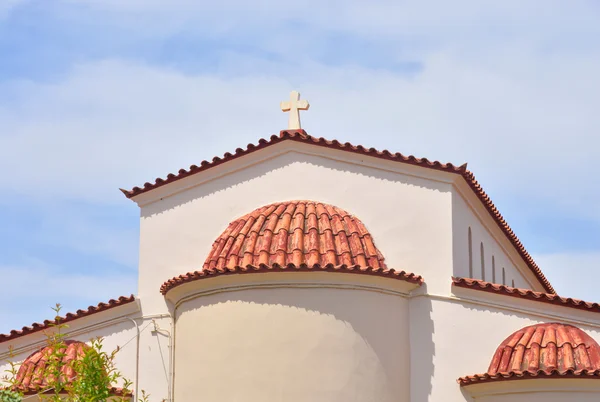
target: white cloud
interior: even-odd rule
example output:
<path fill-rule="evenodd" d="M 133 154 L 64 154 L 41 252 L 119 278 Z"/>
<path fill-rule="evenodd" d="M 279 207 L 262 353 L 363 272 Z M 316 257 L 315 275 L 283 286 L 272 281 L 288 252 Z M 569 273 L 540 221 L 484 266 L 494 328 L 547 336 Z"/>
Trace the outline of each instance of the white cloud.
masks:
<path fill-rule="evenodd" d="M 9 93 L 10 102 L 0 106 L 0 168 L 5 172 L 19 172 L 0 176 L 0 184 L 17 193 L 44 198 L 82 198 L 96 202 L 123 202 L 115 187 L 130 187 L 247 144 L 284 128 L 285 118 L 278 110 L 278 104 L 291 88 L 299 89 L 314 105 L 302 118 L 309 133 L 457 163 L 468 161 L 486 188 L 546 202 L 600 220 L 599 214 L 586 206 L 600 195 L 600 191 L 593 183 L 595 150 L 599 146 L 600 116 L 596 110 L 600 100 L 600 45 L 589 39 L 600 34 L 598 5 L 589 1 L 530 3 L 511 1 L 489 4 L 471 0 L 447 3 L 379 1 L 371 2 L 294 2 L 283 4 L 274 1 L 244 2 L 229 0 L 209 4 L 187 0 L 161 1 L 63 0 L 62 20 L 102 20 L 129 30 L 124 40 L 143 43 L 159 36 L 199 34 L 215 39 L 225 37 L 236 43 L 250 36 L 253 48 L 282 55 L 279 62 L 230 51 L 219 54 L 218 73 L 185 74 L 173 69 L 118 60 L 85 63 L 75 66 L 63 81 L 50 84 L 15 82 L 0 85 L 0 93 Z M 336 32 L 389 45 L 389 52 L 379 56 L 381 64 L 395 60 L 421 61 L 425 69 L 415 76 L 349 65 L 330 67 L 310 59 L 310 50 L 329 51 L 323 37 Z"/>
<path fill-rule="evenodd" d="M 101 20 L 126 31 L 118 40 L 136 44 L 176 35 L 251 44 L 252 49 L 275 53 L 281 61 L 227 51 L 219 54 L 218 73 L 185 74 L 174 69 L 121 60 L 82 63 L 73 67 L 61 82 L 0 82 L 0 114 L 0 186 L 5 194 L 32 197 L 40 201 L 83 200 L 97 204 L 126 202 L 116 188 L 138 185 L 273 134 L 285 127 L 286 118 L 277 108 L 290 89 L 299 89 L 313 106 L 303 116 L 304 125 L 310 134 L 458 163 L 468 162 L 487 190 L 512 198 L 539 202 L 541 215 L 546 207 L 563 209 L 564 213 L 600 220 L 598 209 L 592 207 L 600 195 L 596 164 L 600 127 L 600 44 L 592 39 L 600 35 L 600 9 L 595 1 L 527 3 L 520 1 L 486 2 L 467 0 L 454 2 L 342 1 L 318 1 L 291 2 L 226 0 L 218 2 L 139 0 L 62 0 L 66 6 L 78 5 L 61 15 L 61 22 L 95 25 Z M 101 280 L 92 273 L 64 274 L 57 268 L 34 262 L 26 267 L 0 267 L 0 276 L 11 278 L 11 286 L 0 295 L 0 303 L 11 306 L 19 299 L 19 313 L 0 310 L 0 322 L 8 328 L 47 318 L 50 306 L 61 300 L 69 310 L 84 307 L 74 301 L 94 303 L 135 290 L 135 278 L 131 272 L 110 278 L 111 286 L 95 286 Z M 134 236 L 93 219 L 49 212 L 37 239 L 132 266 L 137 252 Z M 326 55 L 336 43 L 323 39 L 340 34 L 386 45 L 378 65 L 405 60 L 422 62 L 423 71 L 413 76 L 360 66 L 361 54 L 354 55 L 355 65 L 327 66 L 310 58 L 315 49 Z M 568 253 L 536 257 L 560 293 L 595 300 L 594 275 L 600 263 L 599 253 Z M 0 0 L 0 20 L 25 0 Z M 18 321 L 24 311 L 30 316 L 25 323 Z M 60 236 L 51 232 L 62 224 Z"/>
<path fill-rule="evenodd" d="M 310 27 L 297 34 L 310 36 L 312 30 L 348 31 L 356 34 L 379 37 L 406 34 L 433 37 L 442 34 L 454 37 L 460 36 L 463 41 L 477 40 L 476 35 L 471 38 L 463 36 L 465 32 L 478 30 L 486 36 L 494 36 L 508 31 L 537 32 L 556 32 L 569 33 L 565 28 L 578 31 L 598 28 L 596 22 L 600 10 L 596 2 L 577 0 L 567 3 L 557 0 L 545 1 L 543 7 L 534 2 L 526 3 L 516 0 L 483 3 L 476 0 L 460 0 L 452 2 L 426 1 L 414 2 L 406 1 L 376 0 L 368 2 L 342 0 L 290 2 L 283 4 L 277 0 L 266 0 L 251 2 L 236 0 L 226 0 L 208 3 L 191 0 L 132 0 L 125 2 L 117 0 L 62 0 L 66 4 L 83 6 L 124 24 L 134 23 L 136 29 L 146 28 L 156 34 L 168 31 L 194 30 L 209 31 L 219 34 L 237 31 L 242 27 L 257 31 L 274 26 L 285 26 L 291 22 L 301 22 Z M 150 22 L 161 20 L 160 26 L 151 25 Z"/>
<path fill-rule="evenodd" d="M 599 188 L 587 184 L 594 181 L 595 151 L 599 144 L 600 117 L 594 106 L 600 103 L 600 79 L 596 73 L 600 63 L 600 52 L 566 59 L 557 56 L 534 54 L 528 47 L 506 49 L 499 58 L 491 54 L 481 61 L 466 60 L 449 50 L 434 53 L 424 58 L 424 71 L 413 78 L 385 71 L 352 67 L 328 67 L 305 59 L 293 64 L 260 60 L 258 68 L 235 68 L 244 62 L 256 67 L 254 61 L 231 54 L 226 75 L 205 74 L 187 75 L 176 71 L 115 60 L 79 65 L 65 81 L 53 84 L 22 83 L 11 87 L 15 101 L 0 107 L 6 134 L 0 137 L 0 170 L 19 173 L 1 175 L 0 184 L 15 192 L 40 197 L 87 199 L 97 202 L 123 201 L 116 188 L 136 185 L 239 147 L 284 128 L 286 119 L 277 106 L 291 88 L 297 88 L 311 101 L 312 107 L 303 117 L 304 125 L 311 134 L 459 163 L 467 161 L 478 176 L 502 191 L 584 211 L 585 200 L 600 196 Z M 266 76 L 256 70 L 269 71 Z"/>

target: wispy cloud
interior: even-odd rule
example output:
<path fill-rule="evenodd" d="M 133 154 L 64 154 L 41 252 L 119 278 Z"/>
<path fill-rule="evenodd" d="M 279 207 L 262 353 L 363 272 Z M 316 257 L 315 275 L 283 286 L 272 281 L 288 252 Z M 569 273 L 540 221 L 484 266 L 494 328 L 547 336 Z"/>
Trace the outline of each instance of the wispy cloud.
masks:
<path fill-rule="evenodd" d="M 0 149 L 4 150 L 0 167 L 5 171 L 18 171 L 19 175 L 3 175 L 0 183 L 18 193 L 40 197 L 84 199 L 97 202 L 121 201 L 117 186 L 128 187 L 233 149 L 283 128 L 285 118 L 277 109 L 278 102 L 290 87 L 300 88 L 313 101 L 313 107 L 304 118 L 305 125 L 312 134 L 365 143 L 365 133 L 369 133 L 368 145 L 461 163 L 468 160 L 477 173 L 506 192 L 563 206 L 572 212 L 585 213 L 578 201 L 598 197 L 599 188 L 587 185 L 595 176 L 593 151 L 600 141 L 594 134 L 600 126 L 600 118 L 593 106 L 600 102 L 600 80 L 594 72 L 600 60 L 587 57 L 567 60 L 539 72 L 552 58 L 531 56 L 523 49 L 515 49 L 511 54 L 515 70 L 465 62 L 455 54 L 444 52 L 424 59 L 424 71 L 414 78 L 395 73 L 345 67 L 331 67 L 308 61 L 293 65 L 262 61 L 274 73 L 264 77 L 255 72 L 230 78 L 214 74 L 184 74 L 168 69 L 120 61 L 80 64 L 65 81 L 55 84 L 27 84 L 18 89 L 11 102 L 0 105 L 9 136 L 0 137 Z M 234 66 L 244 61 L 235 58 L 229 59 Z M 572 77 L 569 84 L 560 83 L 565 76 Z M 216 141 L 215 133 L 229 133 Z"/>
<path fill-rule="evenodd" d="M 4 277 L 33 278 L 22 283 L 33 295 L 45 293 L 49 282 L 56 293 L 34 302 L 45 305 L 64 294 L 59 283 L 69 283 L 72 300 L 89 300 L 72 288 L 79 284 L 87 286 L 98 277 L 95 269 L 106 264 L 117 282 L 135 286 L 132 276 L 137 252 L 137 213 L 116 188 L 131 187 L 232 150 L 285 128 L 286 118 L 277 108 L 290 89 L 299 89 L 312 103 L 302 120 L 310 134 L 458 163 L 467 161 L 531 251 L 555 249 L 559 256 L 539 255 L 540 265 L 549 267 L 550 278 L 565 282 L 564 293 L 582 297 L 592 294 L 592 281 L 586 287 L 561 279 L 566 267 L 590 257 L 578 266 L 592 267 L 599 246 L 585 237 L 600 230 L 600 213 L 594 206 L 600 194 L 596 181 L 596 150 L 600 145 L 600 115 L 596 112 L 600 99 L 600 44 L 592 39 L 600 35 L 600 8 L 595 1 L 528 3 L 510 0 L 491 4 L 468 0 L 449 3 L 375 1 L 371 2 L 313 1 L 288 3 L 224 1 L 210 3 L 187 0 L 160 1 L 64 0 L 55 2 L 11 0 L 0 3 L 0 148 L 0 186 L 8 196 L 0 202 L 12 207 L 28 205 L 0 234 L 20 233 L 1 250 Z M 22 253 L 51 263 L 41 266 L 23 260 Z M 120 294 L 118 287 L 105 294 L 88 295 L 100 300 Z M 551 241 L 549 237 L 570 238 L 569 242 Z"/>

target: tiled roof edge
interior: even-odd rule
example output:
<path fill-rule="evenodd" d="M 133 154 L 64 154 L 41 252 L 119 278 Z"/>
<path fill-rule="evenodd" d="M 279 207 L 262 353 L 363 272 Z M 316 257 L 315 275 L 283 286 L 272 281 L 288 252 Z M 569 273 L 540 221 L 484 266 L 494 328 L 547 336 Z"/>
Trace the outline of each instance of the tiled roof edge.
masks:
<path fill-rule="evenodd" d="M 309 135 L 303 130 L 282 130 L 279 136 L 273 134 L 268 140 L 263 138 L 259 140 L 257 145 L 252 144 L 248 144 L 246 149 L 237 148 L 233 154 L 228 152 L 222 157 L 215 157 L 210 161 L 203 161 L 199 165 L 192 165 L 188 170 L 180 169 L 177 174 L 168 174 L 166 179 L 160 178 L 156 178 L 154 183 L 147 182 L 141 187 L 135 187 L 130 190 L 120 189 L 127 198 L 132 198 L 138 195 L 152 190 L 175 181 L 182 179 L 240 157 L 286 140 L 290 140 L 324 147 L 337 149 L 369 156 L 421 166 L 439 170 L 452 171 L 458 173 L 466 171 L 466 164 L 460 166 L 456 166 L 450 163 L 443 164 L 437 161 L 430 161 L 425 158 L 417 158 L 411 155 L 407 156 L 400 153 L 392 153 L 386 150 L 380 152 L 374 148 L 366 148 L 360 145 L 355 146 L 348 142 L 342 143 L 336 140 L 327 140 L 321 137 L 317 138 Z"/>
<path fill-rule="evenodd" d="M 32 386 L 25 388 L 17 388 L 18 391 L 22 392 L 26 396 L 35 395 L 40 393 L 45 394 L 53 393 L 55 391 L 50 390 L 43 392 L 38 388 Z M 111 387 L 109 391 L 112 396 L 133 396 L 133 393 L 120 387 Z M 64 390 L 58 394 L 64 395 L 68 391 Z M 10 388 L 3 388 L 6 389 L 12 389 Z"/>
<path fill-rule="evenodd" d="M 505 285 L 495 284 L 476 279 L 453 277 L 451 282 L 454 286 L 503 295 L 520 298 L 577 309 L 594 312 L 600 312 L 600 304 L 592 302 L 586 302 L 578 299 L 561 297 L 554 293 L 537 292 L 529 289 L 514 288 Z"/>
<path fill-rule="evenodd" d="M 466 169 L 461 174 L 473 192 L 477 195 L 499 227 L 505 234 L 511 242 L 519 254 L 547 292 L 552 293 L 556 293 L 555 289 L 552 286 L 533 259 L 533 257 L 529 254 L 520 240 L 513 231 L 496 207 L 490 198 L 485 192 L 482 187 L 477 181 L 473 173 Z"/>
<path fill-rule="evenodd" d="M 284 266 L 277 264 L 270 265 L 263 264 L 256 266 L 250 265 L 243 267 L 239 266 L 232 268 L 214 269 L 191 272 L 171 279 L 163 283 L 159 291 L 164 295 L 172 289 L 180 285 L 197 280 L 205 279 L 222 275 L 258 273 L 279 272 L 336 272 L 377 276 L 406 281 L 412 283 L 419 285 L 423 285 L 423 277 L 403 271 L 399 271 L 392 269 L 342 265 L 335 266 L 330 264 L 324 266 L 316 265 L 310 267 L 304 264 L 300 265 L 289 264 Z"/>
<path fill-rule="evenodd" d="M 569 370 L 562 372 L 555 370 L 543 371 L 542 369 L 537 371 L 512 372 L 499 373 L 492 375 L 487 373 L 483 374 L 477 374 L 469 376 L 461 377 L 457 380 L 461 387 L 464 386 L 495 381 L 519 380 L 541 378 L 539 379 L 552 378 L 568 378 L 591 379 L 600 379 L 600 370 Z"/>
<path fill-rule="evenodd" d="M 303 130 L 285 130 L 280 132 L 280 136 L 274 135 L 268 140 L 260 138 L 258 145 L 248 144 L 246 149 L 237 148 L 234 154 L 226 153 L 222 158 L 216 157 L 211 161 L 202 161 L 199 166 L 193 165 L 187 170 L 181 168 L 177 174 L 169 174 L 166 179 L 156 178 L 154 183 L 147 182 L 141 187 L 135 187 L 130 190 L 121 189 L 125 196 L 130 199 L 136 196 L 175 181 L 182 179 L 240 157 L 283 141 L 288 140 L 345 151 L 392 161 L 404 163 L 436 170 L 459 174 L 463 177 L 472 190 L 485 206 L 488 212 L 511 242 L 519 254 L 548 293 L 555 293 L 554 289 L 513 231 L 475 178 L 474 174 L 467 169 L 467 163 L 457 166 L 451 163 L 442 163 L 438 161 L 431 161 L 426 158 L 417 158 L 412 155 L 406 156 L 400 153 L 393 153 L 387 150 L 379 151 L 374 148 L 366 148 L 360 145 L 355 146 L 348 142 L 342 143 L 336 140 L 327 140 L 321 137 L 317 138 L 309 135 Z"/>
<path fill-rule="evenodd" d="M 67 313 L 64 317 L 60 317 L 60 323 L 66 323 L 91 315 L 136 301 L 133 294 L 128 297 L 122 296 L 117 299 L 112 299 L 105 303 L 101 302 L 96 306 L 90 306 L 85 310 L 78 310 L 74 313 Z M 41 323 L 34 323 L 30 326 L 23 327 L 21 330 L 12 330 L 7 334 L 0 334 L 0 343 L 6 342 L 20 337 L 44 330 L 59 322 L 56 320 L 46 320 Z"/>

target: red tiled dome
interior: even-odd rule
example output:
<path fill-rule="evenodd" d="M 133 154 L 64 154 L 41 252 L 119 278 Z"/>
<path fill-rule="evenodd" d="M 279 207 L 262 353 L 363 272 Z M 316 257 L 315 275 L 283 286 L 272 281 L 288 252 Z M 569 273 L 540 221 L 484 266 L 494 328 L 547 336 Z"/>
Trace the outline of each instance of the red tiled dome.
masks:
<path fill-rule="evenodd" d="M 342 265 L 377 268 L 386 268 L 384 258 L 377 249 L 370 234 L 360 220 L 341 209 L 331 205 L 310 201 L 288 201 L 262 207 L 230 223 L 228 227 L 215 241 L 203 266 L 204 270 L 228 268 L 251 265 L 285 265 L 292 264 L 298 266 L 304 264 L 308 266 Z"/>
<path fill-rule="evenodd" d="M 488 373 L 460 378 L 458 382 L 464 385 L 476 382 L 504 379 L 511 379 L 554 376 L 584 376 L 594 378 L 600 378 L 600 347 L 597 342 L 582 330 L 572 325 L 557 323 L 545 323 L 526 327 L 517 331 L 508 337 L 496 350 L 487 372 Z"/>
<path fill-rule="evenodd" d="M 48 359 L 53 350 L 51 346 L 46 346 L 27 357 L 21 365 L 18 371 L 15 386 L 25 391 L 47 386 L 51 373 L 47 366 Z M 73 368 L 69 363 L 82 358 L 88 346 L 84 343 L 77 341 L 65 341 L 66 349 L 59 352 L 63 353 L 61 372 L 67 380 L 72 378 L 74 374 Z"/>
<path fill-rule="evenodd" d="M 185 283 L 221 275 L 240 274 L 256 272 L 276 272 L 323 271 L 379 276 L 401 280 L 421 286 L 423 278 L 412 273 L 387 268 L 383 257 L 376 247 L 370 234 L 361 221 L 339 208 L 327 204 L 310 201 L 290 201 L 267 205 L 231 222 L 227 228 L 214 242 L 212 248 L 201 269 L 178 276 L 164 282 L 160 289 L 163 296 L 172 289 Z"/>

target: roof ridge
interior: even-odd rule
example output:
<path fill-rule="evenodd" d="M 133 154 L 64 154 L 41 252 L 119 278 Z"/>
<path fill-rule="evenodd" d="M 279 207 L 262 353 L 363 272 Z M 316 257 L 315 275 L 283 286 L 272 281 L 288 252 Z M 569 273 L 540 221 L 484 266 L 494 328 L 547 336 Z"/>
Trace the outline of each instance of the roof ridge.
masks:
<path fill-rule="evenodd" d="M 156 178 L 154 183 L 147 182 L 143 184 L 143 187 L 135 186 L 130 190 L 120 189 L 127 198 L 131 198 L 169 183 L 197 173 L 233 159 L 237 158 L 266 147 L 286 140 L 290 140 L 300 142 L 306 142 L 327 147 L 335 147 L 339 149 L 362 154 L 368 154 L 376 157 L 398 161 L 399 159 L 404 162 L 419 165 L 427 165 L 427 167 L 443 170 L 466 171 L 467 163 L 457 166 L 449 162 L 445 163 L 437 161 L 431 161 L 426 158 L 418 158 L 412 155 L 407 156 L 399 152 L 393 153 L 387 150 L 380 151 L 373 147 L 367 148 L 361 145 L 354 145 L 348 142 L 342 143 L 337 140 L 328 140 L 322 137 L 315 137 L 310 135 L 303 129 L 297 130 L 282 130 L 279 135 L 273 135 L 268 139 L 260 138 L 257 145 L 251 143 L 247 145 L 245 149 L 241 148 L 237 148 L 233 154 L 229 152 L 224 153 L 223 157 L 219 157 L 215 156 L 211 161 L 204 160 L 198 165 L 191 165 L 188 170 L 180 169 L 176 175 L 171 173 L 167 175 L 166 180 L 160 177 Z"/>

